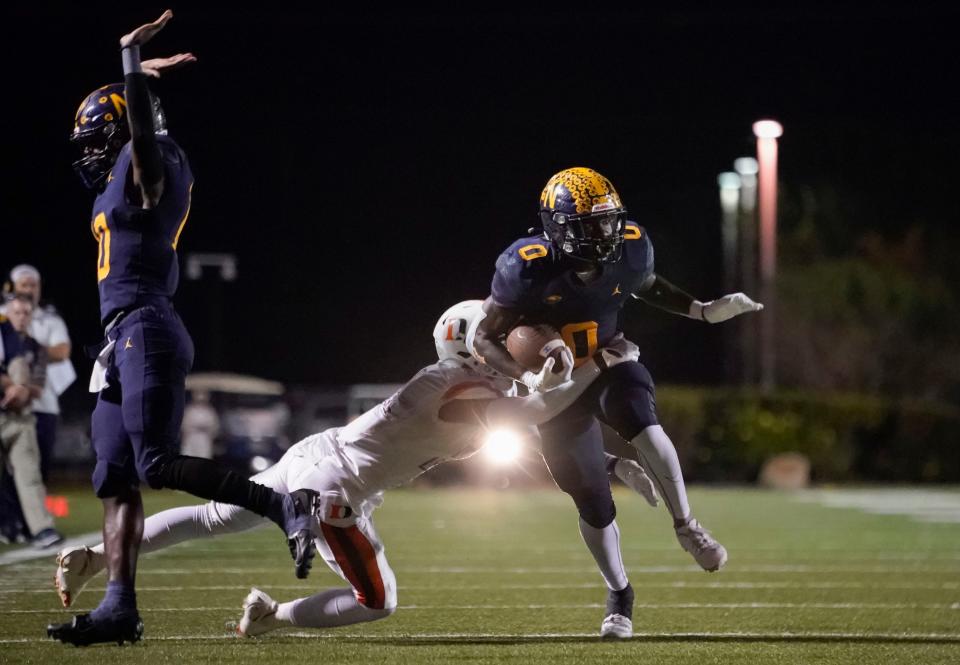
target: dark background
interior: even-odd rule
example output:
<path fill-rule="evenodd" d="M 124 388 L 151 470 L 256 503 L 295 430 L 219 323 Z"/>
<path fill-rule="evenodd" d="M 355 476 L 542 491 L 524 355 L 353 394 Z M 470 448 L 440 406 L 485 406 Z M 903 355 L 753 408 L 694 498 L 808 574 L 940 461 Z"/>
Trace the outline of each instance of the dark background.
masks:
<path fill-rule="evenodd" d="M 187 150 L 196 178 L 192 212 L 180 243 L 180 252 L 235 252 L 239 261 L 239 281 L 218 287 L 214 278 L 182 282 L 177 303 L 197 343 L 197 369 L 229 369 L 302 384 L 401 380 L 433 358 L 432 325 L 448 304 L 487 294 L 496 254 L 535 223 L 539 192 L 552 173 L 573 165 L 592 166 L 614 181 L 633 218 L 648 228 L 657 251 L 658 271 L 704 300 L 721 295 L 720 219 L 715 175 L 753 151 L 752 121 L 771 116 L 784 124 L 779 175 L 786 191 L 827 186 L 845 202 L 844 236 L 872 228 L 895 240 L 908 224 L 924 227 L 941 260 L 957 247 L 958 109 L 956 94 L 958 13 L 906 3 L 865 9 L 667 9 L 626 12 L 580 10 L 348 13 L 265 5 L 256 11 L 171 5 L 176 17 L 143 51 L 144 59 L 191 50 L 200 62 L 153 85 L 167 112 L 171 135 Z M 165 7 L 79 6 L 4 10 L 4 200 L 0 272 L 23 260 L 37 265 L 45 279 L 45 296 L 63 311 L 77 346 L 99 339 L 94 242 L 88 225 L 92 198 L 70 169 L 76 155 L 68 141 L 75 108 L 91 89 L 122 78 L 117 41 L 122 34 L 159 15 Z M 721 379 L 719 331 L 636 304 L 627 311 L 625 326 L 659 381 L 711 383 Z M 944 271 L 957 278 L 957 262 L 946 260 Z M 212 323 L 221 310 L 220 335 Z"/>

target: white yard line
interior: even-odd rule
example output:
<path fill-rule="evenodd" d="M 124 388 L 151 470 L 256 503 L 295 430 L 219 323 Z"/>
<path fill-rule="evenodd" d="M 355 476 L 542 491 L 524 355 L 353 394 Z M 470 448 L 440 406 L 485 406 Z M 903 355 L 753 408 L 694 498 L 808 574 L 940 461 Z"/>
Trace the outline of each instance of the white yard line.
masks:
<path fill-rule="evenodd" d="M 899 566 L 869 565 L 865 566 L 851 565 L 778 565 L 774 564 L 740 565 L 732 563 L 723 570 L 727 574 L 750 573 L 811 574 L 847 573 L 900 575 L 905 574 L 960 574 L 960 565 L 913 565 Z M 594 566 L 561 567 L 516 567 L 510 568 L 458 566 L 406 567 L 394 566 L 400 574 L 512 574 L 525 575 L 569 575 L 573 574 L 596 575 L 598 570 Z M 140 572 L 142 576 L 161 575 L 207 575 L 274 574 L 283 572 L 283 567 L 272 567 L 170 568 L 145 568 Z M 692 572 L 703 573 L 702 569 L 695 565 L 680 566 L 628 566 L 630 574 L 667 574 Z"/>
<path fill-rule="evenodd" d="M 49 557 L 52 561 L 61 549 L 68 547 L 75 547 L 95 544 L 101 541 L 101 532 L 97 531 L 75 536 L 67 539 L 55 548 L 41 549 L 30 547 L 25 547 L 0 554 L 0 566 L 25 562 Z"/>
<path fill-rule="evenodd" d="M 960 633 L 890 633 L 852 632 L 638 632 L 633 635 L 636 641 L 664 639 L 668 640 L 773 641 L 902 642 L 918 642 L 922 641 L 960 643 Z M 547 640 L 563 641 L 568 640 L 599 639 L 597 633 L 529 633 L 523 634 L 497 633 L 404 633 L 371 635 L 320 631 L 311 632 L 300 631 L 279 633 L 283 635 L 325 641 L 356 641 L 372 643 L 396 642 L 406 640 L 411 642 L 430 641 L 468 642 L 477 640 L 495 642 L 504 640 L 537 642 Z M 221 633 L 212 635 L 183 635 L 147 636 L 145 641 L 227 641 L 243 639 L 232 633 Z M 29 638 L 0 639 L 0 644 L 21 644 L 52 643 L 51 639 Z"/>
<path fill-rule="evenodd" d="M 827 507 L 855 509 L 871 514 L 882 515 L 907 516 L 915 521 L 937 523 L 960 523 L 960 493 L 940 490 L 914 489 L 892 489 L 846 489 L 812 490 L 800 492 L 795 495 L 796 500 L 806 503 L 816 503 Z"/>
<path fill-rule="evenodd" d="M 717 582 L 695 583 L 679 581 L 670 583 L 644 583 L 642 589 L 746 590 L 765 589 L 788 590 L 829 590 L 833 589 L 848 590 L 857 589 L 880 590 L 960 590 L 960 582 L 924 583 L 896 583 L 820 582 L 801 583 L 785 582 Z M 603 585 L 599 582 L 575 584 L 530 584 L 508 585 L 402 585 L 397 588 L 401 591 L 474 591 L 549 590 L 598 589 Z M 157 586 L 137 586 L 137 592 L 227 591 L 248 591 L 250 584 L 234 585 L 208 585 L 186 586 L 167 585 Z M 7 594 L 52 594 L 52 588 L 0 588 L 0 596 Z M 296 591 L 306 591 L 305 585 L 284 585 L 266 584 L 259 587 L 265 590 Z M 86 586 L 85 591 L 103 592 L 106 588 L 102 586 Z"/>
<path fill-rule="evenodd" d="M 739 610 L 770 609 L 815 609 L 848 610 L 878 609 L 891 610 L 960 610 L 960 602 L 935 604 L 925 603 L 775 603 L 753 602 L 751 603 L 636 603 L 635 608 L 660 610 L 675 609 L 724 609 Z M 596 603 L 562 604 L 551 603 L 549 604 L 480 604 L 458 605 L 401 605 L 398 610 L 419 610 L 438 611 L 461 610 L 522 610 L 545 609 L 591 609 L 604 608 L 604 604 Z M 223 607 L 144 608 L 139 609 L 141 613 L 196 612 L 206 612 L 219 611 L 239 613 L 240 609 L 235 606 Z M 5 614 L 49 614 L 68 610 L 5 610 Z M 78 611 L 73 607 L 70 612 Z"/>

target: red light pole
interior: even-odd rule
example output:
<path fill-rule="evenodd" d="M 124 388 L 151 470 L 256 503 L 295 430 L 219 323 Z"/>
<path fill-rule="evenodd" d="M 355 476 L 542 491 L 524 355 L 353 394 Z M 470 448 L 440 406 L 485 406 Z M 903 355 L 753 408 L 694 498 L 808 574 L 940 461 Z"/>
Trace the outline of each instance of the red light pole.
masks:
<path fill-rule="evenodd" d="M 761 387 L 766 393 L 775 387 L 775 369 L 776 353 L 774 336 L 776 317 L 775 294 L 777 211 L 777 167 L 778 149 L 777 138 L 783 134 L 782 126 L 774 120 L 761 120 L 753 124 L 753 131 L 757 139 L 757 154 L 759 165 L 760 278 L 760 299 L 766 308 L 760 318 L 760 347 Z"/>

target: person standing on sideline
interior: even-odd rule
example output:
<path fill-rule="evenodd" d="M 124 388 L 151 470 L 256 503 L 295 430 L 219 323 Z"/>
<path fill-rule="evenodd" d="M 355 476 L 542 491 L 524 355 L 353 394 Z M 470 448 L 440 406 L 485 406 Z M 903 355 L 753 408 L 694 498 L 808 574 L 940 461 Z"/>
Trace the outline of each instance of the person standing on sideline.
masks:
<path fill-rule="evenodd" d="M 63 536 L 55 530 L 53 520 L 45 506 L 46 490 L 40 475 L 40 458 L 36 438 L 35 420 L 31 408 L 32 402 L 40 396 L 45 379 L 46 358 L 44 348 L 27 334 L 33 307 L 32 300 L 26 297 L 15 297 L 9 304 L 6 317 L 0 318 L 0 385 L 3 394 L 0 400 L 0 453 L 4 467 L 10 470 L 27 527 L 31 533 L 33 546 L 44 548 L 63 542 Z"/>

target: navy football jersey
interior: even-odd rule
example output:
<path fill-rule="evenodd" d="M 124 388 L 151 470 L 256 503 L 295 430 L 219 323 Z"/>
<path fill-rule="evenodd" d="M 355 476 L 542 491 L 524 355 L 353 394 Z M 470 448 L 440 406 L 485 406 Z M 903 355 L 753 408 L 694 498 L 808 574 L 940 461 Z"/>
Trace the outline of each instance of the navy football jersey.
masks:
<path fill-rule="evenodd" d="M 603 265 L 601 274 L 587 285 L 581 282 L 568 262 L 562 259 L 562 253 L 541 236 L 521 238 L 509 246 L 498 258 L 491 289 L 492 300 L 499 306 L 522 314 L 524 324 L 545 323 L 557 328 L 573 352 L 578 365 L 593 355 L 597 348 L 606 344 L 619 331 L 619 313 L 626 300 L 654 271 L 653 247 L 645 230 L 633 222 L 627 222 L 621 259 L 616 263 Z"/>
<path fill-rule="evenodd" d="M 149 303 L 172 298 L 178 285 L 179 271 L 176 248 L 189 212 L 193 177 L 185 154 L 172 138 L 158 134 L 157 139 L 163 162 L 165 182 L 162 196 L 157 206 L 151 209 L 143 209 L 140 204 L 129 200 L 126 192 L 132 156 L 130 142 L 123 147 L 108 178 L 107 186 L 94 202 L 92 228 L 99 245 L 97 271 L 102 322 L 106 324 L 121 310 L 129 310 Z"/>

